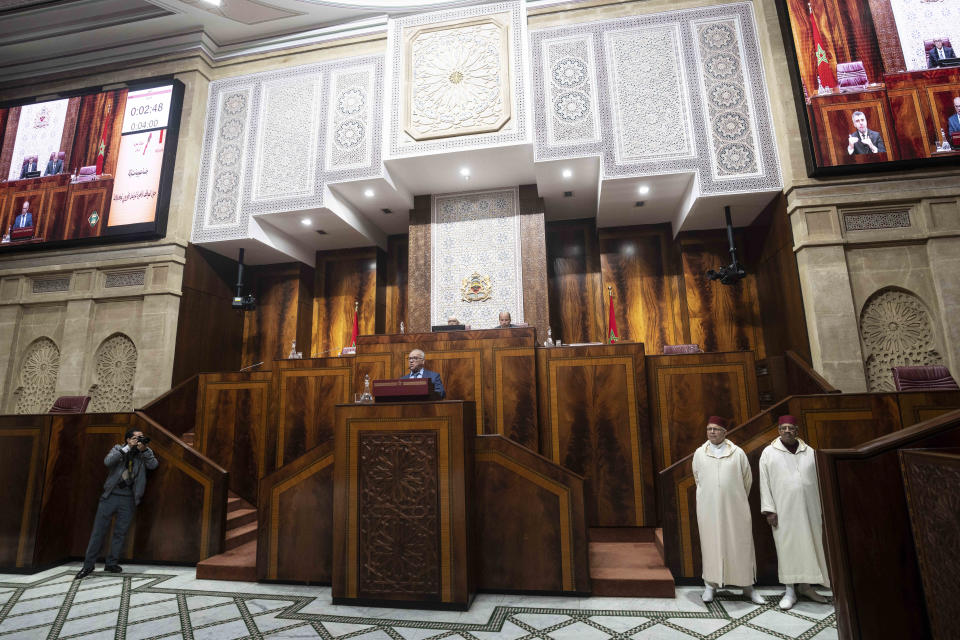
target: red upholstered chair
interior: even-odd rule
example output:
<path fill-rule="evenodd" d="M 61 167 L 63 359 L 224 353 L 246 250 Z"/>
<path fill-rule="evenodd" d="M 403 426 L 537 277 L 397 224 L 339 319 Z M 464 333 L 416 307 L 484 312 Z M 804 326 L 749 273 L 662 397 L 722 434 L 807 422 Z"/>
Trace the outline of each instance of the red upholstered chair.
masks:
<path fill-rule="evenodd" d="M 684 344 L 680 345 L 664 345 L 663 350 L 663 355 L 693 354 L 702 352 L 701 348 L 696 344 Z"/>
<path fill-rule="evenodd" d="M 960 390 L 957 383 L 951 376 L 947 367 L 940 365 L 928 365 L 926 366 L 901 366 L 892 368 L 895 386 L 897 391 L 927 390 Z"/>
<path fill-rule="evenodd" d="M 96 173 L 96 165 L 90 165 L 88 166 L 84 166 L 80 168 L 77 178 L 76 182 L 82 182 L 95 180 L 97 178 Z"/>
<path fill-rule="evenodd" d="M 85 412 L 91 399 L 91 396 L 60 396 L 55 402 L 53 406 L 48 413 L 51 414 L 81 414 Z"/>
<path fill-rule="evenodd" d="M 851 91 L 860 89 L 868 84 L 868 78 L 862 61 L 853 61 L 838 64 L 836 70 L 837 74 L 838 86 L 841 90 Z"/>

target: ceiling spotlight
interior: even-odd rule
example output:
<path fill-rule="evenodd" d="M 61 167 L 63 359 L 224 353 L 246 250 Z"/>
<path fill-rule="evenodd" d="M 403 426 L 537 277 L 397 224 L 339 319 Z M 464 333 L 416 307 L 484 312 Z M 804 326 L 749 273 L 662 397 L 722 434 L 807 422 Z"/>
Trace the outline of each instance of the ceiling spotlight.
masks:
<path fill-rule="evenodd" d="M 471 173 L 470 169 L 467 167 L 462 167 L 459 171 L 460 174 L 465 180 L 469 180 Z"/>
<path fill-rule="evenodd" d="M 649 193 L 650 191 L 650 187 L 646 185 L 643 185 L 638 188 L 638 193 L 641 195 L 645 195 Z"/>
<path fill-rule="evenodd" d="M 572 170 L 570 169 L 564 169 L 562 172 L 562 177 L 566 179 L 572 177 Z"/>
<path fill-rule="evenodd" d="M 312 224 L 312 220 L 309 218 L 304 218 L 301 220 L 301 224 L 305 226 L 308 226 Z"/>
<path fill-rule="evenodd" d="M 364 192 L 364 196 L 368 198 L 372 198 L 375 194 L 373 190 L 368 188 Z"/>

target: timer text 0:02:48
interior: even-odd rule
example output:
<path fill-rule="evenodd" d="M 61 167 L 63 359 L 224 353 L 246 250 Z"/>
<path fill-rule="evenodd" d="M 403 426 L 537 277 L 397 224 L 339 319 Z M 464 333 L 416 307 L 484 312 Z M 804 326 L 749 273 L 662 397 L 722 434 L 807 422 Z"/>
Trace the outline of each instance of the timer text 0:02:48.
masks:
<path fill-rule="evenodd" d="M 132 106 L 129 112 L 129 116 L 145 115 L 154 112 L 158 113 L 163 111 L 164 106 L 163 103 L 159 103 L 152 105 Z"/>

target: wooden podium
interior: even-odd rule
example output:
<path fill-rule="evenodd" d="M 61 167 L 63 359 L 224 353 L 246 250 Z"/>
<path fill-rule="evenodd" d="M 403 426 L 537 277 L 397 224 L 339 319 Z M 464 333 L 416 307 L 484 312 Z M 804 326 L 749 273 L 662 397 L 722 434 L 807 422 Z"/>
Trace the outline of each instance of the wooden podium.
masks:
<path fill-rule="evenodd" d="M 334 604 L 356 604 L 468 610 L 475 592 L 472 550 L 472 444 L 476 432 L 474 403 L 469 401 L 429 401 L 421 402 L 362 404 L 342 404 L 336 406 L 334 481 L 333 563 L 332 592 Z"/>

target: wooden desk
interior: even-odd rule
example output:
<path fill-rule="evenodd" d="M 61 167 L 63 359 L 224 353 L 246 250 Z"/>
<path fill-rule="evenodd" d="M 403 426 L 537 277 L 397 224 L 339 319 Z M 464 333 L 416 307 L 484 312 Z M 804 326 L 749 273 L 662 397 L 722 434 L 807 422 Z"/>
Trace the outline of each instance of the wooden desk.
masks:
<path fill-rule="evenodd" d="M 412 349 L 420 348 L 426 352 L 425 368 L 440 373 L 449 399 L 461 399 L 475 402 L 477 433 L 504 435 L 536 451 L 538 447 L 537 425 L 536 374 L 533 327 L 408 334 L 358 336 L 354 388 L 363 389 L 363 375 L 370 375 L 371 380 L 396 377 L 408 373 L 407 356 Z"/>
<path fill-rule="evenodd" d="M 472 551 L 472 487 L 473 477 L 474 403 L 461 401 L 337 405 L 334 445 L 334 508 L 332 597 L 335 604 L 364 604 L 415 605 L 420 608 L 468 609 L 475 591 Z"/>

